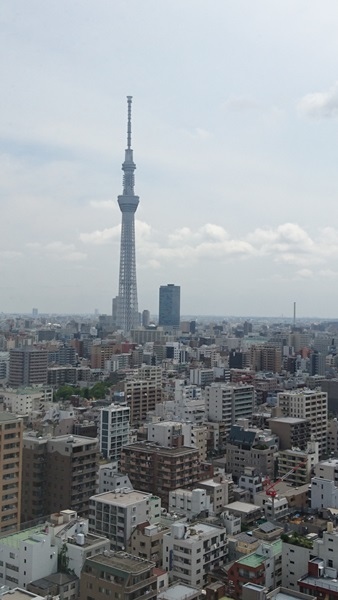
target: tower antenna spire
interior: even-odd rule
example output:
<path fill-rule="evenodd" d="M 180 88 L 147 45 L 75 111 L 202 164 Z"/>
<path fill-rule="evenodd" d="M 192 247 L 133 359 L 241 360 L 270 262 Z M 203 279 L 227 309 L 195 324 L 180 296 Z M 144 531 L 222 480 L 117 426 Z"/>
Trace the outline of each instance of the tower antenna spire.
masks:
<path fill-rule="evenodd" d="M 128 110 L 128 115 L 127 134 L 127 148 L 130 149 L 131 149 L 131 110 L 132 100 L 132 96 L 127 96 Z"/>

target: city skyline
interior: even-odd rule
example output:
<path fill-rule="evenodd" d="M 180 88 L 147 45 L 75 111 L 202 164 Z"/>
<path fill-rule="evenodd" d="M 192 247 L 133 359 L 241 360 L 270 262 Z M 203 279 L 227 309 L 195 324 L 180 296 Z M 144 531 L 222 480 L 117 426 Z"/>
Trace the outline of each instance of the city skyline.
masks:
<path fill-rule="evenodd" d="M 335 32 L 338 8 L 334 1 L 315 1 L 273 5 L 266 0 L 253 3 L 213 1 L 209 6 L 189 0 L 165 2 L 160 6 L 153 0 L 141 7 L 136 1 L 103 3 L 99 9 L 89 0 L 76 7 L 64 1 L 54 2 L 13 0 L 1 10 L 3 64 L 1 71 L 3 84 L 2 113 L 0 128 L 2 155 L 0 249 L 0 311 L 22 313 L 37 305 L 42 313 L 90 313 L 96 306 L 101 313 L 111 314 L 111 298 L 117 291 L 121 216 L 115 199 L 120 187 L 121 144 L 124 139 L 124 96 L 130 92 L 135 97 L 135 132 L 139 172 L 138 188 L 142 201 L 136 222 L 139 309 L 157 313 L 158 287 L 167 281 L 175 281 L 182 287 L 182 314 L 271 316 L 292 314 L 292 301 L 297 301 L 299 316 L 336 317 L 338 218 L 335 126 L 338 113 L 338 43 Z"/>

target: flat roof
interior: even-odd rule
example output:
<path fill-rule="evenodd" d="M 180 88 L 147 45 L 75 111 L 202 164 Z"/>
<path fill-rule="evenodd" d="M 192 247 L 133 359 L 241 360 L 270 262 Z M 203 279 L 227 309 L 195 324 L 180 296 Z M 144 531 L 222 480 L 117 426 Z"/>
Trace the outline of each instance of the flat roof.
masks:
<path fill-rule="evenodd" d="M 15 414 L 4 411 L 0 411 L 0 422 L 15 421 L 19 420 L 18 419 L 17 415 Z"/>
<path fill-rule="evenodd" d="M 120 572 L 135 573 L 140 573 L 151 568 L 155 567 L 155 563 L 149 561 L 132 555 L 125 552 L 119 552 L 107 551 L 104 553 L 95 555 L 87 559 L 86 562 L 105 565 Z"/>
<path fill-rule="evenodd" d="M 43 596 L 40 596 L 32 592 L 30 592 L 20 588 L 15 588 L 10 590 L 0 595 L 1 599 L 10 600 L 35 600 L 33 599 L 41 600 L 45 600 Z"/>
<path fill-rule="evenodd" d="M 300 579 L 300 584 L 308 584 L 308 585 L 328 590 L 331 590 L 337 593 L 338 589 L 338 580 L 333 578 L 319 577 L 315 577 L 307 576 Z"/>
<path fill-rule="evenodd" d="M 248 514 L 251 512 L 257 511 L 258 510 L 262 510 L 260 506 L 244 502 L 238 501 L 236 501 L 229 504 L 225 505 L 225 510 L 235 510 L 239 512 L 247 513 Z"/>
<path fill-rule="evenodd" d="M 157 595 L 158 600 L 182 600 L 182 598 L 186 598 L 185 599 L 200 593 L 200 589 L 180 583 L 177 583 L 172 585 L 168 588 L 162 592 Z"/>
<path fill-rule="evenodd" d="M 120 490 L 117 492 L 109 491 L 94 495 L 89 499 L 96 501 L 108 504 L 112 504 L 120 506 L 128 506 L 151 498 L 152 494 L 146 492 L 131 490 L 121 494 Z"/>
<path fill-rule="evenodd" d="M 13 533 L 7 536 L 0 537 L 0 545 L 6 545 L 12 547 L 18 548 L 21 542 L 24 541 L 28 543 L 35 543 L 40 540 L 33 539 L 33 536 L 43 539 L 48 535 L 45 531 L 45 525 L 40 525 L 19 532 Z"/>
<path fill-rule="evenodd" d="M 269 559 L 269 555 L 262 555 L 255 552 L 248 555 L 236 561 L 242 565 L 250 566 L 254 568 L 258 566 L 264 562 L 264 561 Z M 270 544 L 274 556 L 282 552 L 282 541 L 283 540 L 279 539 L 274 542 Z"/>
<path fill-rule="evenodd" d="M 273 417 L 268 420 L 270 421 L 280 422 L 284 423 L 295 424 L 302 422 L 309 422 L 309 419 L 293 417 Z"/>

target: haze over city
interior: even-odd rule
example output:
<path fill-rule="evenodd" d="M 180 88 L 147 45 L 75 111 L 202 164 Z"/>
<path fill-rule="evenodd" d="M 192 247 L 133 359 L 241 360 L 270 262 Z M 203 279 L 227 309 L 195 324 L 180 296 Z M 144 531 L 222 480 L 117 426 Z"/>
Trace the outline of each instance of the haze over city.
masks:
<path fill-rule="evenodd" d="M 1 312 L 27 312 L 37 305 L 40 311 L 66 313 L 111 312 L 111 299 L 117 293 L 121 217 L 116 198 L 122 192 L 122 165 L 126 143 L 126 94 L 134 95 L 132 143 L 137 169 L 135 191 L 141 198 L 136 218 L 136 250 L 139 308 L 158 313 L 158 286 L 171 282 L 181 286 L 181 314 L 292 316 L 293 301 L 297 301 L 298 316 L 336 317 L 338 230 L 336 147 L 338 106 L 338 3 L 331 1 L 236 2 L 191 0 L 108 2 L 52 0 L 13 0 L 1 6 L 1 112 L 0 129 L 2 162 L 0 240 Z"/>

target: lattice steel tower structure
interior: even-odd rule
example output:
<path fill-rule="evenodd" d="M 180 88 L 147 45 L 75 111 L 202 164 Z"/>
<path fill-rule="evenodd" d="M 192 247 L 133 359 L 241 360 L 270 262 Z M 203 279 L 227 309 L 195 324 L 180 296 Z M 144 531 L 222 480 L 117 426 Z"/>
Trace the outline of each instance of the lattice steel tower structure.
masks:
<path fill-rule="evenodd" d="M 127 128 L 127 147 L 125 151 L 125 159 L 122 166 L 123 174 L 123 194 L 118 196 L 118 202 L 122 215 L 122 222 L 120 250 L 119 288 L 118 297 L 113 300 L 113 318 L 117 327 L 127 332 L 139 324 L 138 304 L 137 295 L 136 260 L 135 251 L 135 230 L 134 215 L 137 209 L 139 202 L 139 197 L 134 194 L 134 186 L 135 180 L 134 173 L 136 166 L 133 160 L 133 151 L 131 148 L 131 112 L 132 96 L 127 96 L 128 113 Z"/>

